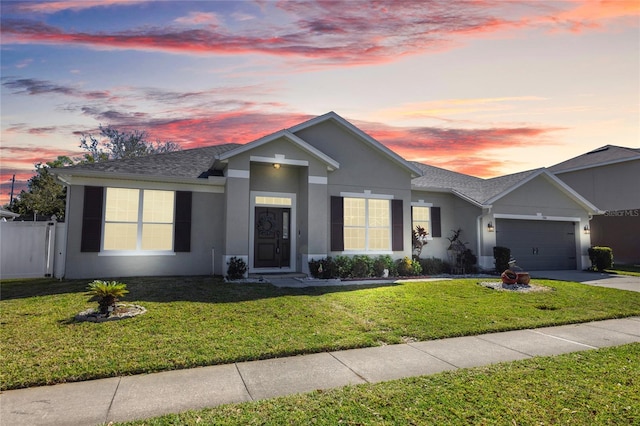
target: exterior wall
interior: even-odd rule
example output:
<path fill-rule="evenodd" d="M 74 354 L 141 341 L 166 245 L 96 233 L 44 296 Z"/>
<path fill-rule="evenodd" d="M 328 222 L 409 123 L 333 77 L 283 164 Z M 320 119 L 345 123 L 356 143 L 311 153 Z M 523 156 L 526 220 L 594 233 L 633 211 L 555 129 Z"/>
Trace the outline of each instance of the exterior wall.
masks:
<path fill-rule="evenodd" d="M 403 200 L 404 249 L 400 252 L 385 252 L 397 258 L 411 255 L 411 211 L 410 207 L 411 193 L 411 177 L 408 170 L 392 160 L 385 154 L 334 122 L 327 121 L 295 133 L 308 143 L 340 163 L 340 168 L 328 174 L 328 184 L 325 189 L 320 185 L 309 186 L 315 195 L 310 197 L 310 209 L 314 218 L 310 217 L 310 223 L 314 223 L 312 229 L 310 225 L 310 235 L 317 235 L 314 249 L 309 251 L 313 258 L 329 255 L 334 256 L 342 254 L 368 254 L 374 256 L 379 252 L 354 253 L 350 252 L 331 252 L 328 235 L 330 216 L 330 207 L 329 200 L 331 196 L 340 196 L 345 193 L 363 194 L 368 190 L 371 194 L 389 196 L 395 199 Z M 323 197 L 324 210 L 315 207 L 319 197 Z"/>
<path fill-rule="evenodd" d="M 640 160 L 625 162 L 562 173 L 556 175 L 575 190 L 590 201 L 600 209 L 605 211 L 604 215 L 594 217 L 590 222 L 591 236 L 591 243 L 595 246 L 605 246 L 613 248 L 614 262 L 625 264 L 640 264 L 640 244 L 637 237 L 640 233 L 640 186 L 638 182 L 640 175 Z"/>
<path fill-rule="evenodd" d="M 254 270 L 252 264 L 253 232 L 252 193 L 258 192 L 263 193 L 292 194 L 295 198 L 292 215 L 295 220 L 295 234 L 292 240 L 294 247 L 292 270 L 308 272 L 308 259 L 327 256 L 328 238 L 328 230 L 327 165 L 290 141 L 283 138 L 260 146 L 231 158 L 227 166 L 227 216 L 225 251 L 222 257 L 223 269 L 222 274 L 226 274 L 226 263 L 231 256 L 241 257 L 246 261 L 250 271 Z M 277 169 L 273 167 L 273 163 L 280 163 L 281 167 Z"/>
<path fill-rule="evenodd" d="M 494 203 L 488 217 L 495 225 L 498 218 L 530 220 L 571 221 L 575 224 L 576 251 L 577 269 L 584 269 L 590 266 L 587 251 L 590 245 L 590 236 L 580 231 L 588 225 L 589 215 L 583 207 L 572 200 L 552 183 L 543 176 L 539 176 L 506 195 Z M 495 233 L 489 233 L 484 245 L 496 246 Z"/>
<path fill-rule="evenodd" d="M 215 265 L 215 271 L 212 251 L 222 247 L 222 241 L 224 194 L 203 193 L 193 192 L 192 205 L 191 251 L 187 253 L 174 253 L 167 255 L 107 255 L 99 253 L 84 253 L 80 251 L 84 186 L 75 185 L 68 188 L 69 206 L 67 218 L 69 224 L 67 236 L 67 250 L 65 274 L 66 278 L 79 278 L 96 279 L 144 275 L 149 276 L 174 275 L 207 275 L 220 272 L 220 265 Z"/>
<path fill-rule="evenodd" d="M 603 210 L 617 210 L 636 209 L 640 208 L 640 186 L 638 182 L 640 178 L 640 160 L 625 162 L 556 174 L 556 176 L 599 208 Z"/>
<path fill-rule="evenodd" d="M 297 135 L 316 148 L 340 163 L 341 168 L 330 173 L 330 185 L 342 185 L 345 191 L 355 191 L 359 188 L 386 188 L 410 190 L 411 186 L 410 177 L 408 170 L 391 161 L 389 157 L 371 146 L 334 122 L 328 121 L 300 131 Z"/>
<path fill-rule="evenodd" d="M 467 243 L 466 246 L 480 259 L 481 251 L 478 244 L 478 216 L 482 213 L 482 209 L 469 203 L 450 193 L 438 192 L 420 191 L 414 190 L 412 194 L 412 203 L 431 203 L 433 207 L 440 207 L 441 211 L 441 227 L 442 237 L 437 237 L 429 236 L 428 244 L 422 249 L 421 258 L 438 258 L 450 263 L 449 254 L 447 250 L 450 244 L 448 237 L 451 237 L 454 231 L 458 229 L 462 230 L 461 237 L 462 241 Z M 481 247 L 486 253 L 486 247 Z"/>

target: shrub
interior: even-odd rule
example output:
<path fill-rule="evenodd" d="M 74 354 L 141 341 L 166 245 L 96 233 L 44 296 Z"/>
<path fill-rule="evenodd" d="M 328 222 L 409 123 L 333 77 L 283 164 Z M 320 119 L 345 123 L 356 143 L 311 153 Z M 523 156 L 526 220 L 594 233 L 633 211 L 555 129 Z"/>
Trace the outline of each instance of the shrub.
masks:
<path fill-rule="evenodd" d="M 340 278 L 349 278 L 352 274 L 353 266 L 353 262 L 352 258 L 344 255 L 340 255 L 335 257 L 335 263 L 337 270 L 337 276 Z"/>
<path fill-rule="evenodd" d="M 435 258 L 429 258 L 427 259 L 420 259 L 419 261 L 422 268 L 422 273 L 428 275 L 436 275 L 445 273 L 449 269 L 445 262 L 441 259 Z"/>
<path fill-rule="evenodd" d="M 230 280 L 236 280 L 244 278 L 245 274 L 247 271 L 247 266 L 245 262 L 240 258 L 234 256 L 230 258 L 230 259 L 227 263 L 228 267 L 226 279 Z"/>
<path fill-rule="evenodd" d="M 108 281 L 95 280 L 89 284 L 87 288 L 88 292 L 87 295 L 91 296 L 91 300 L 98 299 L 100 313 L 108 316 L 115 306 L 115 305 L 119 300 L 119 298 L 130 292 L 126 288 L 126 284 L 114 281 L 107 282 Z"/>
<path fill-rule="evenodd" d="M 362 278 L 370 277 L 372 275 L 373 267 L 373 260 L 369 256 L 363 255 L 355 255 L 352 260 L 352 276 Z"/>
<path fill-rule="evenodd" d="M 397 274 L 397 270 L 396 265 L 394 261 L 390 255 L 379 255 L 373 262 L 373 275 L 380 277 L 384 275 L 384 270 L 387 269 L 389 276 L 394 276 Z"/>
<path fill-rule="evenodd" d="M 319 260 L 310 260 L 308 263 L 311 276 L 315 278 L 320 278 L 320 276 L 322 272 L 320 269 L 321 261 Z"/>
<path fill-rule="evenodd" d="M 467 248 L 463 252 L 458 255 L 458 264 L 462 266 L 468 274 L 475 271 L 475 265 L 477 261 L 477 257 L 473 254 L 472 250 Z"/>
<path fill-rule="evenodd" d="M 601 272 L 605 270 L 613 267 L 613 250 L 609 247 L 605 247 L 596 246 L 588 248 L 588 253 L 592 266 L 596 270 Z"/>
<path fill-rule="evenodd" d="M 496 272 L 499 273 L 508 269 L 509 267 L 509 262 L 511 255 L 510 248 L 497 246 L 493 248 L 493 253 L 495 262 Z"/>
<path fill-rule="evenodd" d="M 401 276 L 416 276 L 422 274 L 422 268 L 419 262 L 415 260 L 406 257 L 398 260 L 397 265 L 398 274 Z"/>
<path fill-rule="evenodd" d="M 332 279 L 338 277 L 338 269 L 336 263 L 333 258 L 329 257 L 318 260 L 309 261 L 309 265 L 310 271 L 313 277 L 321 279 Z"/>

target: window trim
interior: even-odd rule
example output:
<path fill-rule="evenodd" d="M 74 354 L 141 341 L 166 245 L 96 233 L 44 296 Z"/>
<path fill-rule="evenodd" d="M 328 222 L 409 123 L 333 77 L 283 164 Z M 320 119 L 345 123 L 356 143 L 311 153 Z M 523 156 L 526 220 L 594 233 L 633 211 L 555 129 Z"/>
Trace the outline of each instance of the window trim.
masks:
<path fill-rule="evenodd" d="M 103 196 L 103 205 L 101 222 L 103 230 L 101 238 L 99 256 L 170 256 L 175 255 L 176 231 L 176 205 L 177 191 L 158 189 L 136 188 L 104 187 Z M 145 191 L 164 191 L 173 193 L 172 219 L 171 226 L 171 248 L 166 250 L 142 250 L 142 231 L 144 223 L 151 224 L 155 222 L 144 222 L 143 219 Z M 106 221 L 107 197 L 108 189 L 132 189 L 137 190 L 139 199 L 138 203 L 137 222 Z M 106 223 L 136 223 L 136 250 L 105 250 L 104 246 L 106 234 Z"/>
<path fill-rule="evenodd" d="M 350 198 L 355 199 L 364 199 L 365 203 L 364 208 L 364 216 L 365 222 L 364 226 L 348 226 L 344 224 L 344 208 L 343 211 L 343 241 L 344 239 L 344 231 L 349 228 L 356 229 L 364 229 L 364 248 L 360 249 L 350 249 L 346 248 L 346 244 L 343 244 L 343 252 L 351 254 L 354 253 L 372 253 L 389 254 L 393 252 L 393 231 L 392 208 L 392 204 L 393 196 L 373 194 L 364 192 L 366 193 L 341 193 L 341 197 L 345 200 Z M 384 227 L 378 226 L 372 227 L 369 223 L 369 200 L 384 200 L 389 201 L 387 205 L 389 222 L 388 226 Z M 388 247 L 383 249 L 373 249 L 369 248 L 370 244 L 370 229 L 387 229 L 389 237 L 388 242 Z"/>

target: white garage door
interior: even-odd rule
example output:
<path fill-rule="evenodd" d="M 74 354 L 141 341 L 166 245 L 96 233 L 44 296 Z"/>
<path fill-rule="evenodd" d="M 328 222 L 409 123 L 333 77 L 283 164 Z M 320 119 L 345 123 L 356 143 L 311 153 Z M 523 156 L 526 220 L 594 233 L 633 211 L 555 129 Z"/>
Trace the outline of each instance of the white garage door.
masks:
<path fill-rule="evenodd" d="M 576 269 L 576 248 L 575 227 L 573 222 L 498 219 L 496 223 L 496 240 L 498 246 L 508 247 L 511 251 L 511 256 L 516 259 L 517 265 L 526 270 L 555 270 Z"/>

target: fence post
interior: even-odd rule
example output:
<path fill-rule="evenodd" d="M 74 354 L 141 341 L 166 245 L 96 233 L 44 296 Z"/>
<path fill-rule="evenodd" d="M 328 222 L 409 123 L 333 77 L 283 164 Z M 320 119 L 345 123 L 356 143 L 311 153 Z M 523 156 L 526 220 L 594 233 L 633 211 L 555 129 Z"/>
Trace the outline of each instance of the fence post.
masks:
<path fill-rule="evenodd" d="M 52 277 L 53 275 L 54 264 L 55 256 L 55 233 L 56 224 L 55 220 L 57 216 L 53 215 L 50 222 L 47 223 L 45 242 L 45 277 Z"/>

